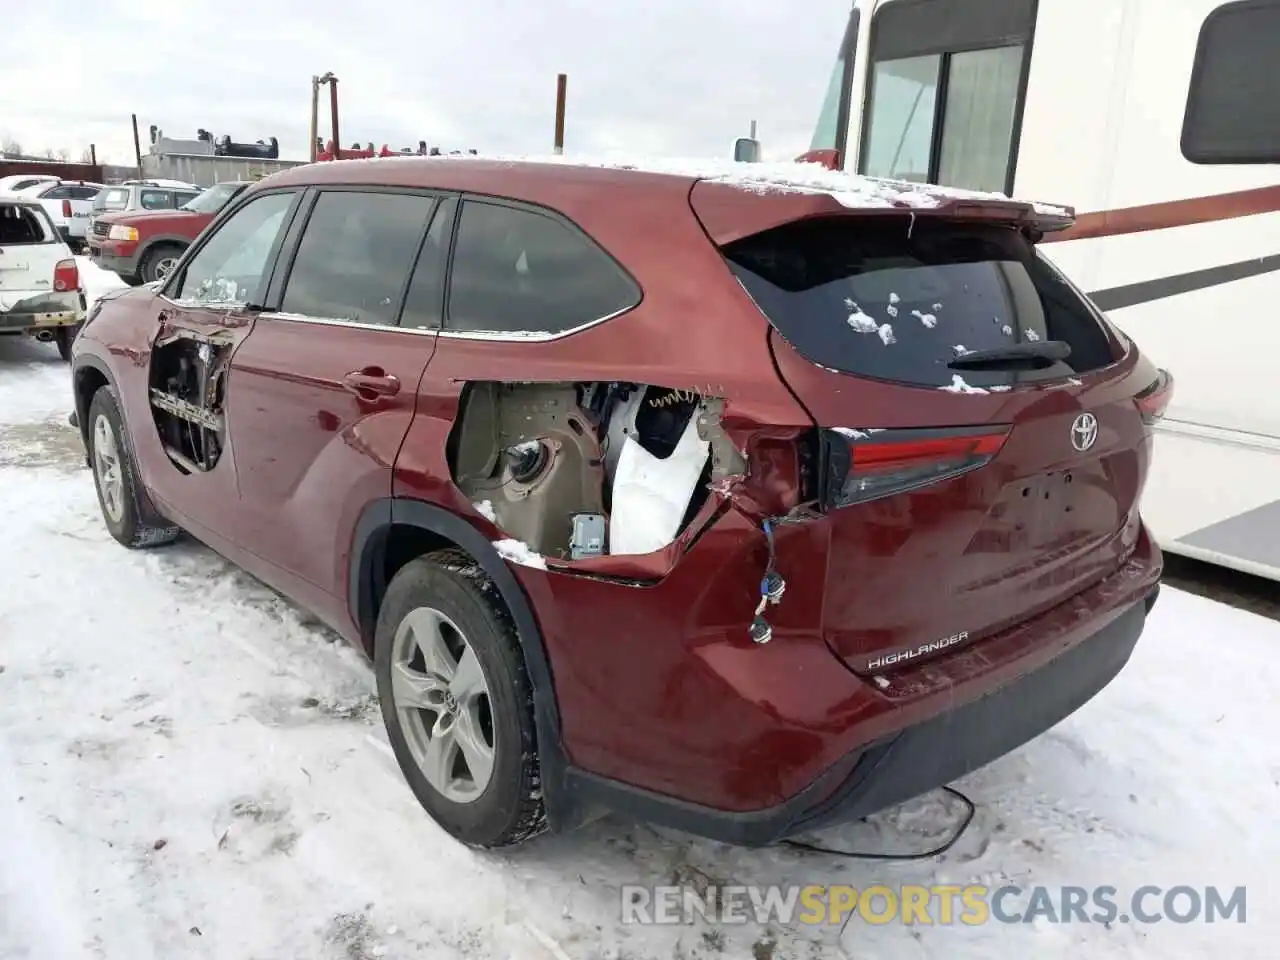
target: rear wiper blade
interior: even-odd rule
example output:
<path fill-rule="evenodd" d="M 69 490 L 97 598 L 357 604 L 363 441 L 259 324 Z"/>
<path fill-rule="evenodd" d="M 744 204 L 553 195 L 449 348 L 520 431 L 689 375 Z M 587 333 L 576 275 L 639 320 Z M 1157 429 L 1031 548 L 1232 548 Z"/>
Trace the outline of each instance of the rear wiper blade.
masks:
<path fill-rule="evenodd" d="M 998 368 L 1011 366 L 1019 367 L 1038 360 L 1057 362 L 1067 359 L 1071 353 L 1071 346 L 1066 341 L 1051 340 L 1012 344 L 1008 346 L 966 353 L 950 361 L 947 366 L 954 369 L 969 369 Z"/>

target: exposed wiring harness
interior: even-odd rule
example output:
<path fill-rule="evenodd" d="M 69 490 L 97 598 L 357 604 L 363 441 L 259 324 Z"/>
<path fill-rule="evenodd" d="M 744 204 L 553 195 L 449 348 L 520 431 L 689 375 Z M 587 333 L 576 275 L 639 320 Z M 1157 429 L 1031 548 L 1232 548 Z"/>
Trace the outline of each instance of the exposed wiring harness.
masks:
<path fill-rule="evenodd" d="M 949 786 L 942 786 L 942 790 L 960 801 L 966 809 L 963 819 L 944 842 L 928 850 L 915 853 L 900 853 L 844 850 L 796 840 L 784 840 L 778 845 L 801 851 L 848 859 L 877 862 L 907 862 L 927 860 L 941 856 L 950 850 L 967 831 L 976 815 L 976 806 L 972 800 L 958 790 Z M 842 938 L 850 920 L 854 917 L 852 911 L 842 923 L 838 937 Z"/>

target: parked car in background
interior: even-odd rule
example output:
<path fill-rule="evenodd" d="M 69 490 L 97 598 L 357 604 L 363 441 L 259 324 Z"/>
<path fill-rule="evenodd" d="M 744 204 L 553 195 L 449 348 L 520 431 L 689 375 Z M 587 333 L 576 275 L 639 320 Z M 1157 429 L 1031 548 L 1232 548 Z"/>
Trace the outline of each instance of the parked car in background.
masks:
<path fill-rule="evenodd" d="M 14 174 L 0 178 L 0 193 L 18 192 L 40 183 L 56 182 L 60 179 L 56 176 L 43 174 Z"/>
<path fill-rule="evenodd" d="M 92 215 L 95 219 L 102 214 L 140 210 L 176 209 L 199 194 L 204 188 L 190 184 L 178 185 L 153 181 L 128 181 L 106 187 L 94 199 Z"/>
<path fill-rule="evenodd" d="M 36 184 L 25 188 L 18 192 L 35 197 L 45 209 L 62 239 L 76 252 L 85 247 L 94 200 L 104 185 L 83 181 L 61 180 Z"/>
<path fill-rule="evenodd" d="M 0 193 L 0 335 L 30 335 L 43 342 L 55 342 L 64 359 L 68 358 L 72 341 L 85 313 L 85 302 L 77 265 L 71 250 L 59 235 L 43 206 L 35 198 L 15 193 Z"/>
<path fill-rule="evenodd" d="M 416 798 L 451 835 L 478 847 L 514 844 L 612 810 L 733 843 L 765 844 L 889 807 L 960 777 L 1039 735 L 1085 704 L 1125 667 L 1156 601 L 1163 560 L 1139 512 L 1157 422 L 1172 392 L 1170 379 L 1036 251 L 1036 239 L 1073 223 L 1072 211 L 978 194 L 819 172 L 801 164 L 595 167 L 553 162 L 410 158 L 309 164 L 278 174 L 241 193 L 160 284 L 132 288 L 95 307 L 72 348 L 74 404 L 108 531 L 130 548 L 172 541 L 182 528 L 315 613 L 371 658 L 390 745 Z"/>
<path fill-rule="evenodd" d="M 246 181 L 216 184 L 187 201 L 177 209 L 147 209 L 129 212 L 103 214 L 95 220 L 95 229 L 89 245 L 89 253 L 96 265 L 116 273 L 129 283 L 151 282 L 165 277 L 186 249 L 225 206 L 251 183 Z"/>

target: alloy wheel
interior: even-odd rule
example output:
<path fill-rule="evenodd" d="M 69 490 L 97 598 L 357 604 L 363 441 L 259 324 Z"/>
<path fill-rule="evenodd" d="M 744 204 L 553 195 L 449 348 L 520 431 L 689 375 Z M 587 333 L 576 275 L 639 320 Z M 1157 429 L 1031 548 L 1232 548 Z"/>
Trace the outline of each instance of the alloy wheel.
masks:
<path fill-rule="evenodd" d="M 120 523 L 124 513 L 124 488 L 121 462 L 114 429 L 106 415 L 99 415 L 96 420 L 93 433 L 94 468 L 96 474 L 104 508 L 112 522 Z"/>
<path fill-rule="evenodd" d="M 393 701 L 411 754 L 428 783 L 446 799 L 467 804 L 482 795 L 492 776 L 494 765 L 494 728 L 489 687 L 476 654 L 457 625 L 441 611 L 428 607 L 413 609 L 399 625 L 392 645 L 391 682 Z"/>

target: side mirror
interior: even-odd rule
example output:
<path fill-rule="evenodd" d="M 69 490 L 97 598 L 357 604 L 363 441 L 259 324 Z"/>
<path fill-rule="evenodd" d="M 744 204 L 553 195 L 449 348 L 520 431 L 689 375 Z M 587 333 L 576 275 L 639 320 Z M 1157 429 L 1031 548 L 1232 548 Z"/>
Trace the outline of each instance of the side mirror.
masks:
<path fill-rule="evenodd" d="M 734 160 L 738 162 L 755 163 L 760 162 L 761 150 L 761 145 L 758 140 L 748 137 L 742 137 L 735 140 L 734 151 Z"/>

